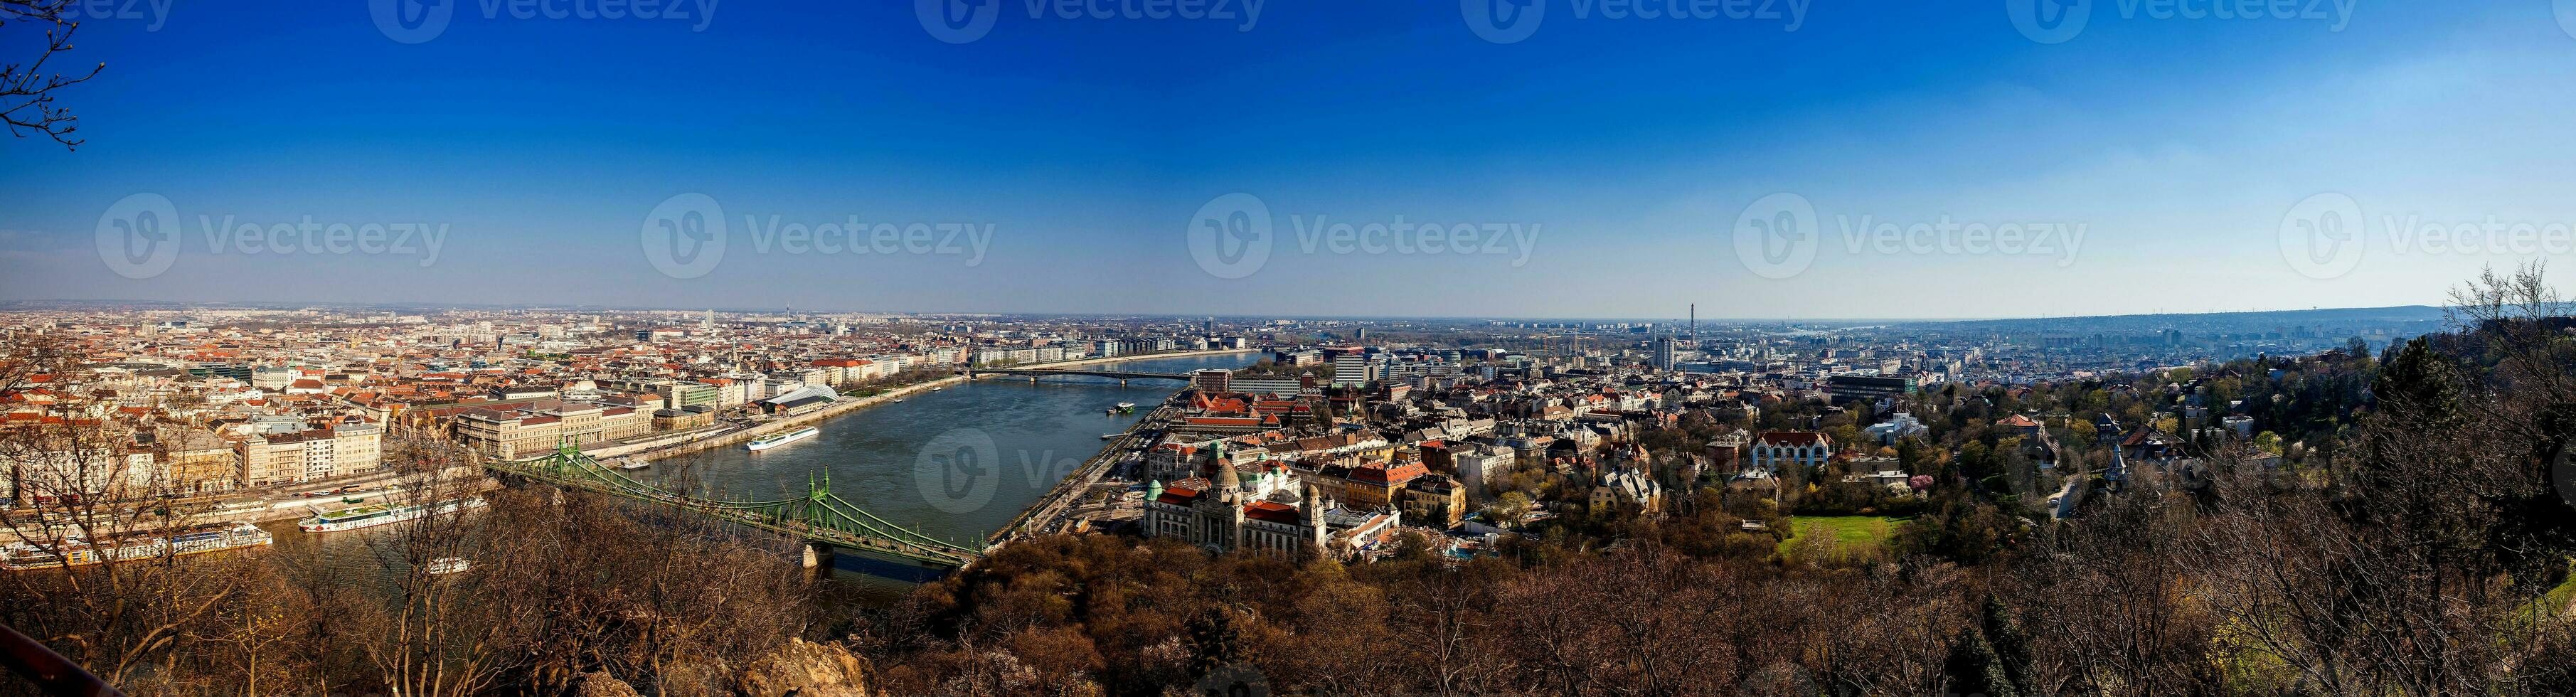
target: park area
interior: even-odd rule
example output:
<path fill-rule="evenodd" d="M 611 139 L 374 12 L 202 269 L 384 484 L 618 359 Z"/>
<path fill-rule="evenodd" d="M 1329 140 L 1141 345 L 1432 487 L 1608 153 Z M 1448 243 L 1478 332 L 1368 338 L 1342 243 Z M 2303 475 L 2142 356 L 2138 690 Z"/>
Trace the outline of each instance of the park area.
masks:
<path fill-rule="evenodd" d="M 1881 516 L 1792 516 L 1789 521 L 1790 536 L 1778 543 L 1778 552 L 1784 557 L 1790 557 L 1809 534 L 1829 534 L 1835 542 L 1834 549 L 1841 554 L 1866 554 L 1882 549 L 1896 530 L 1907 519 Z"/>

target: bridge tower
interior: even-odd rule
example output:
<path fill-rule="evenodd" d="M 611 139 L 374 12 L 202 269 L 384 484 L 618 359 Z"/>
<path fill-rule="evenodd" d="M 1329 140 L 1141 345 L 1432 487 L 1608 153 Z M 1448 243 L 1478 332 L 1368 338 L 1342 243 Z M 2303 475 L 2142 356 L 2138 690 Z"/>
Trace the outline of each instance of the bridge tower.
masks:
<path fill-rule="evenodd" d="M 827 576 L 834 565 L 835 546 L 826 540 L 807 539 L 800 543 L 801 568 Z M 822 519 L 828 513 L 829 481 L 829 470 L 822 470 L 819 481 L 814 473 L 809 473 L 808 494 L 804 503 L 807 519 Z"/>

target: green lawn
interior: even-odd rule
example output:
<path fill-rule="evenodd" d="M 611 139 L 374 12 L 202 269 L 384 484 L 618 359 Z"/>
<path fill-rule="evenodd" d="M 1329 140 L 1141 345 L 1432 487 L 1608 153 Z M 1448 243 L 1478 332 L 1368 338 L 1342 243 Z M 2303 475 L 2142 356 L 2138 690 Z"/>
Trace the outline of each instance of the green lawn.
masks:
<path fill-rule="evenodd" d="M 1872 546 L 1882 545 L 1905 519 L 1879 516 L 1792 516 L 1789 524 L 1792 536 L 1780 542 L 1777 550 L 1786 556 L 1799 535 L 1807 534 L 1810 527 L 1819 526 L 1834 535 L 1838 543 L 1845 547 Z"/>

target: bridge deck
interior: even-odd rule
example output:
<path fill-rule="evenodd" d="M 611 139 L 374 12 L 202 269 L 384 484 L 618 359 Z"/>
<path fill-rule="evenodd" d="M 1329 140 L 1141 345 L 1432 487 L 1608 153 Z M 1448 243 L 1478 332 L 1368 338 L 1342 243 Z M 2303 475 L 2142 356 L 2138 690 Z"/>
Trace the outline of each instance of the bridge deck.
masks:
<path fill-rule="evenodd" d="M 968 370 L 969 375 L 986 374 L 998 374 L 1041 377 L 1060 375 L 1089 376 L 1118 379 L 1157 379 L 1187 381 L 1192 379 L 1192 375 L 1166 373 L 1105 370 L 1096 370 L 1077 368 L 1051 369 L 1038 368 L 980 368 Z"/>
<path fill-rule="evenodd" d="M 828 492 L 828 478 L 810 488 L 804 497 L 761 501 L 730 501 L 696 497 L 644 484 L 606 467 L 567 444 L 545 458 L 517 461 L 495 460 L 484 463 L 487 469 L 547 482 L 685 510 L 753 528 L 850 549 L 879 553 L 934 566 L 962 567 L 981 557 L 985 550 L 938 539 L 894 525 Z"/>

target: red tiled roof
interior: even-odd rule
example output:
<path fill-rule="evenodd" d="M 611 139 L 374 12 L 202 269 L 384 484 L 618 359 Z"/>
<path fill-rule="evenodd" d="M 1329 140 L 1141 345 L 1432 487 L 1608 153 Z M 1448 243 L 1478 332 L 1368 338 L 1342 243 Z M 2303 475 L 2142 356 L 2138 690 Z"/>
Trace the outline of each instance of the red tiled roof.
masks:
<path fill-rule="evenodd" d="M 1189 505 L 1197 498 L 1200 493 L 1196 490 L 1185 488 L 1167 488 L 1157 500 L 1157 502 L 1175 505 Z"/>
<path fill-rule="evenodd" d="M 1254 503 L 1246 507 L 1245 512 L 1247 518 L 1283 523 L 1297 523 L 1299 510 L 1294 507 L 1274 502 L 1263 501 Z"/>

